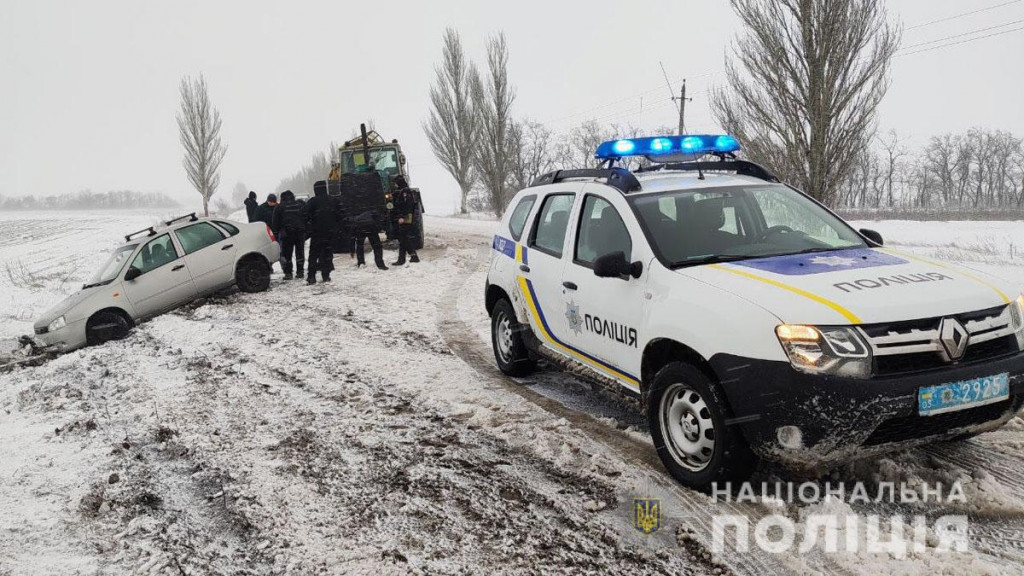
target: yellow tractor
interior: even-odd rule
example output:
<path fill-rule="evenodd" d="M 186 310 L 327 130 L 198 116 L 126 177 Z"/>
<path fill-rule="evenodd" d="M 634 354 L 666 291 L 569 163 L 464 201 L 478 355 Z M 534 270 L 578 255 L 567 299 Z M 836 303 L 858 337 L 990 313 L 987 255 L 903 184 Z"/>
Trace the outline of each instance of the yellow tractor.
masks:
<path fill-rule="evenodd" d="M 407 183 L 411 183 L 406 158 L 397 139 L 388 142 L 374 130 L 368 131 L 362 123 L 359 136 L 346 142 L 339 148 L 337 157 L 333 163 L 326 183 L 329 194 L 339 196 L 343 207 L 347 205 L 358 209 L 378 206 L 386 216 L 385 229 L 389 240 L 397 238 L 397 214 L 393 214 L 393 194 L 395 190 L 395 178 L 401 174 Z M 417 250 L 423 247 L 423 206 L 419 188 L 411 188 L 416 198 L 416 209 L 413 217 L 417 232 L 414 244 Z M 381 182 L 381 186 L 366 186 L 365 174 L 375 171 Z"/>

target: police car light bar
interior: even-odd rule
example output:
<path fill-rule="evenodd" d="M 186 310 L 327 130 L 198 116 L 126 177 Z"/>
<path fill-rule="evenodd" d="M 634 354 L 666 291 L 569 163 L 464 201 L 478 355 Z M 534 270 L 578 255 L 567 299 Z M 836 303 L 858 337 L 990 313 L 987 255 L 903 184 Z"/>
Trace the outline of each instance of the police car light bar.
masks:
<path fill-rule="evenodd" d="M 681 136 L 662 136 L 613 140 L 602 143 L 596 150 L 595 158 L 600 160 L 617 159 L 630 156 L 671 156 L 688 155 L 698 156 L 706 154 L 725 154 L 738 152 L 741 148 L 737 139 L 729 135 L 683 135 Z"/>

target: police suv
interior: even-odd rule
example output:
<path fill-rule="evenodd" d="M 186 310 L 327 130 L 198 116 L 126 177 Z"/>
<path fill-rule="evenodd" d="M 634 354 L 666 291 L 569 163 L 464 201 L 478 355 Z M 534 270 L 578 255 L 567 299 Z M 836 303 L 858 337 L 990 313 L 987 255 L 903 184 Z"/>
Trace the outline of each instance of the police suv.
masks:
<path fill-rule="evenodd" d="M 781 182 L 763 167 L 735 158 L 740 144 L 729 135 L 640 138 L 605 142 L 596 151 L 603 168 L 551 172 L 512 198 L 495 238 L 486 287 L 486 308 L 492 320 L 492 343 L 498 368 L 513 377 L 529 372 L 538 357 L 581 365 L 643 402 L 655 446 L 665 466 L 681 483 L 708 490 L 713 482 L 746 478 L 761 458 L 793 468 L 820 469 L 861 455 L 967 436 L 995 429 L 1009 420 L 1024 403 L 1024 304 L 1018 286 L 973 270 L 886 249 L 878 232 L 855 229 L 809 196 Z M 647 157 L 651 164 L 633 172 L 616 165 L 629 156 Z"/>

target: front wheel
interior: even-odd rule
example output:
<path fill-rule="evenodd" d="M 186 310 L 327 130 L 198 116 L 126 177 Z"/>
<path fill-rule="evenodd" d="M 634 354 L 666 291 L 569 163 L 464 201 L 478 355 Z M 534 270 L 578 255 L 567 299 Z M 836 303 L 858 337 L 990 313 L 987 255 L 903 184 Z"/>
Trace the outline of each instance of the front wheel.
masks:
<path fill-rule="evenodd" d="M 683 484 L 705 492 L 710 491 L 716 483 L 747 480 L 756 466 L 757 458 L 751 451 L 739 431 L 725 424 L 724 399 L 711 382 L 701 371 L 686 363 L 676 362 L 665 366 L 655 376 L 647 402 L 647 414 L 650 431 L 660 459 L 672 475 Z"/>
<path fill-rule="evenodd" d="M 101 344 L 108 341 L 125 339 L 130 331 L 132 326 L 131 322 L 124 316 L 116 312 L 106 311 L 102 311 L 95 314 L 87 320 L 86 331 L 87 344 L 92 345 Z"/>
<path fill-rule="evenodd" d="M 522 338 L 523 325 L 519 324 L 511 304 L 507 299 L 501 299 L 495 305 L 491 314 L 491 326 L 492 346 L 498 367 L 504 374 L 515 377 L 526 375 L 534 369 L 536 363 L 530 358 L 528 350 Z"/>
<path fill-rule="evenodd" d="M 261 292 L 267 290 L 270 285 L 271 268 L 265 261 L 254 258 L 241 262 L 236 269 L 236 283 L 241 291 L 249 293 Z"/>

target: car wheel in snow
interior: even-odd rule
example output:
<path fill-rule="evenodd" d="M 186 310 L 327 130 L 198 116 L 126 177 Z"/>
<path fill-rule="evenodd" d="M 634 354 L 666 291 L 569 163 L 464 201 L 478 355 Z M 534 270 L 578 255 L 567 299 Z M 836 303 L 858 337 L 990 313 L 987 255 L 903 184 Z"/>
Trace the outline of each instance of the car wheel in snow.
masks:
<path fill-rule="evenodd" d="M 494 306 L 491 316 L 491 326 L 492 346 L 498 367 L 505 374 L 511 376 L 522 376 L 532 371 L 536 363 L 530 358 L 528 350 L 521 336 L 522 325 L 518 323 L 512 306 L 507 299 L 501 299 Z"/>
<path fill-rule="evenodd" d="M 266 262 L 256 259 L 250 259 L 240 263 L 237 268 L 236 273 L 236 283 L 241 291 L 249 293 L 261 292 L 269 289 L 271 271 L 269 266 Z"/>
<path fill-rule="evenodd" d="M 100 311 L 92 316 L 87 322 L 86 328 L 87 344 L 94 345 L 113 340 L 118 340 L 126 338 L 131 328 L 131 322 L 123 315 L 112 311 Z"/>
<path fill-rule="evenodd" d="M 725 424 L 724 402 L 722 396 L 702 372 L 689 364 L 675 362 L 665 366 L 656 374 L 647 401 L 647 416 L 652 439 L 663 463 L 672 475 L 683 484 L 702 491 L 710 491 L 714 482 L 741 481 L 747 479 L 756 466 L 757 460 L 738 430 Z"/>

